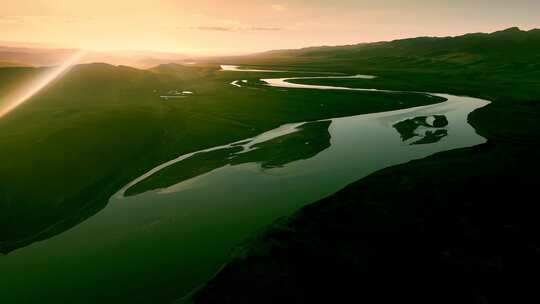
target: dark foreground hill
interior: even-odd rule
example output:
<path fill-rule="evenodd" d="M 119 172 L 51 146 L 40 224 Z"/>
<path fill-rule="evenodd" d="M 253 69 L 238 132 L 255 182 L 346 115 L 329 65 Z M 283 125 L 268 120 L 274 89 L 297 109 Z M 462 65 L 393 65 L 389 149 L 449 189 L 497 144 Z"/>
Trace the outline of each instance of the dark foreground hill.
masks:
<path fill-rule="evenodd" d="M 488 142 L 476 147 L 445 152 L 424 159 L 385 169 L 350 185 L 338 193 L 302 209 L 291 218 L 280 220 L 266 232 L 247 243 L 233 261 L 224 267 L 217 276 L 194 296 L 195 303 L 389 303 L 402 302 L 429 303 L 493 303 L 538 302 L 534 276 L 540 269 L 540 223 L 537 218 L 540 211 L 537 196 L 537 176 L 540 169 L 540 95 L 539 52 L 540 30 L 526 32 L 513 28 L 490 34 L 473 34 L 452 38 L 417 38 L 384 43 L 273 52 L 236 60 L 241 63 L 283 65 L 338 71 L 373 73 L 382 77 L 369 82 L 370 87 L 464 94 L 490 99 L 493 103 L 472 113 L 468 120 Z M 348 86 L 366 86 L 366 82 L 346 81 Z M 345 83 L 328 79 L 327 84 Z"/>

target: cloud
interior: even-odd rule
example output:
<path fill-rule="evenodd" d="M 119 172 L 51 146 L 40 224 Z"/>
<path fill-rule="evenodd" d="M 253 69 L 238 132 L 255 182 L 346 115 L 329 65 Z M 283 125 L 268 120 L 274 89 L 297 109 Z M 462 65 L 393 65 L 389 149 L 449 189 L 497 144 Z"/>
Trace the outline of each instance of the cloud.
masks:
<path fill-rule="evenodd" d="M 271 5 L 271 8 L 276 11 L 280 12 L 288 10 L 286 9 L 288 8 L 284 5 L 280 4 L 275 4 Z"/>
<path fill-rule="evenodd" d="M 248 30 L 255 31 L 278 31 L 282 30 L 282 28 L 276 27 L 253 27 Z"/>
<path fill-rule="evenodd" d="M 208 31 L 231 31 L 234 29 L 232 28 L 217 26 L 199 26 L 197 27 L 190 27 L 189 29 L 195 30 Z"/>
<path fill-rule="evenodd" d="M 62 16 L 44 15 L 0 15 L 0 24 L 13 25 L 43 26 L 49 26 L 53 25 L 60 26 L 64 26 L 72 24 L 87 24 L 96 22 L 95 18 L 91 17 Z"/>
<path fill-rule="evenodd" d="M 194 27 L 190 27 L 184 28 L 189 30 L 208 31 L 212 31 L 229 32 L 233 31 L 238 32 L 261 31 L 278 31 L 282 30 L 282 28 L 276 27 L 262 27 L 258 26 L 246 27 L 236 27 L 216 26 L 198 26 Z"/>

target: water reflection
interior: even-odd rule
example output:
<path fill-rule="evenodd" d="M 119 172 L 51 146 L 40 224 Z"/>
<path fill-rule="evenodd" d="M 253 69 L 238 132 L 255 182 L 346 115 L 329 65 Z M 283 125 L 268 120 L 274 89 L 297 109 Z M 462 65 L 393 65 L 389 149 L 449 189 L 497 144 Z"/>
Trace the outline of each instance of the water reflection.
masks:
<path fill-rule="evenodd" d="M 238 143 L 215 150 L 200 152 L 170 166 L 166 167 L 134 185 L 125 192 L 126 196 L 131 196 L 153 190 L 166 188 L 179 183 L 228 165 L 239 165 L 249 163 L 257 163 L 263 170 L 282 167 L 293 162 L 310 158 L 330 147 L 331 136 L 329 132 L 330 121 L 318 121 L 303 124 L 297 127 L 293 132 L 286 134 L 257 143 L 251 140 Z"/>
<path fill-rule="evenodd" d="M 429 144 L 438 142 L 444 137 L 448 136 L 448 131 L 445 127 L 449 125 L 447 117 L 444 115 L 434 115 L 432 116 L 420 116 L 403 120 L 393 125 L 400 135 L 403 142 L 412 141 L 408 144 L 413 145 Z M 420 136 L 420 139 L 410 141 L 415 139 Z"/>

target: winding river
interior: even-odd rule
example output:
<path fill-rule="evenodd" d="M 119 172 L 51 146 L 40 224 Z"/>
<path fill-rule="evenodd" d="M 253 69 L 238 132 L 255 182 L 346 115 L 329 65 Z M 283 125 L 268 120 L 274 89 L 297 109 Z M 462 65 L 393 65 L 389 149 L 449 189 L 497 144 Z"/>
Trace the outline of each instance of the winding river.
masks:
<path fill-rule="evenodd" d="M 137 302 L 150 302 L 185 295 L 210 278 L 229 257 L 234 247 L 263 229 L 279 217 L 286 216 L 305 205 L 334 193 L 348 184 L 380 169 L 448 150 L 477 145 L 486 141 L 467 123 L 467 114 L 490 103 L 484 100 L 445 94 L 430 94 L 446 98 L 442 103 L 393 111 L 285 125 L 252 138 L 180 156 L 151 170 L 127 185 L 111 198 L 107 207 L 93 217 L 63 234 L 18 250 L 0 258 L 0 268 L 6 273 L 21 275 L 9 279 L 10 294 L 0 295 L 0 301 L 37 302 L 46 298 L 76 299 L 76 303 L 109 301 L 118 302 L 130 298 Z M 297 78 L 270 78 L 262 79 L 268 86 L 291 89 L 309 89 L 371 91 L 377 90 L 297 84 L 289 82 Z M 240 80 L 231 85 L 231 90 L 241 90 L 250 83 Z M 241 70 L 234 66 L 224 66 L 225 71 L 272 72 L 268 70 Z M 331 76 L 332 77 L 369 79 L 374 76 Z M 194 169 L 194 174 L 176 174 Z"/>

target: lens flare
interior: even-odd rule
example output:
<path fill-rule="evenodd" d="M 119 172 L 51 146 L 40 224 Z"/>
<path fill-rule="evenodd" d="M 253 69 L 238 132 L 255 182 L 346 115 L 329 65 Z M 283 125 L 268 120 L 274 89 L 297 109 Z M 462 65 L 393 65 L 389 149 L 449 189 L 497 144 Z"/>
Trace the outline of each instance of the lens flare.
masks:
<path fill-rule="evenodd" d="M 1 118 L 9 113 L 28 100 L 44 88 L 50 83 L 61 76 L 66 72 L 84 56 L 85 51 L 79 51 L 70 57 L 60 65 L 52 68 L 39 77 L 34 81 L 26 85 L 8 98 L 6 102 L 0 105 L 0 118 Z"/>

